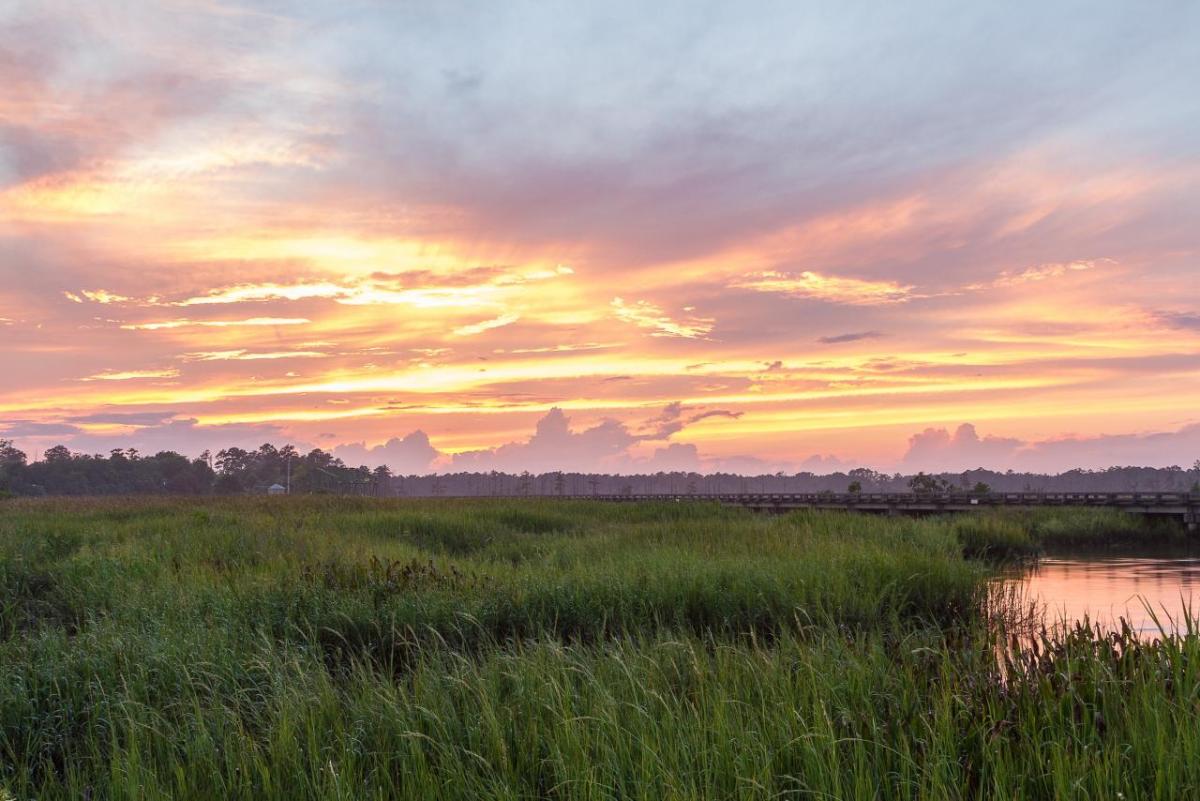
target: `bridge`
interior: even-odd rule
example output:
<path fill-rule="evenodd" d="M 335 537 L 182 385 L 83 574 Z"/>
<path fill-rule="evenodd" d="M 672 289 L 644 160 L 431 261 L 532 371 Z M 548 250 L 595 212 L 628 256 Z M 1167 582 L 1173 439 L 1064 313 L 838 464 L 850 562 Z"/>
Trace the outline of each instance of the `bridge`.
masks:
<path fill-rule="evenodd" d="M 1200 526 L 1200 494 L 1183 492 L 1066 493 L 1031 492 L 999 493 L 940 492 L 917 493 L 744 493 L 576 495 L 572 498 L 620 502 L 643 501 L 705 501 L 740 506 L 758 511 L 779 512 L 802 509 L 825 509 L 890 514 L 928 514 L 975 511 L 994 508 L 1071 507 L 1110 508 L 1137 514 L 1176 517 L 1192 532 Z"/>

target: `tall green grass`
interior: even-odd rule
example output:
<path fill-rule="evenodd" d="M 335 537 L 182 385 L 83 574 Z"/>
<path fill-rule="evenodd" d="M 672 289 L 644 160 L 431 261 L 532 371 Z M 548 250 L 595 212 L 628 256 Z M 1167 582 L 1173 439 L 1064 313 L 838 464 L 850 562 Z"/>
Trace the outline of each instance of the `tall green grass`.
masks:
<path fill-rule="evenodd" d="M 0 540 L 0 793 L 39 799 L 413 799 L 1014 798 L 1188 797 L 1200 783 L 1200 738 L 1191 722 L 1200 688 L 1200 647 L 1195 636 L 1154 645 L 1080 632 L 1001 665 L 980 606 L 988 572 L 962 556 L 965 533 L 943 522 L 804 512 L 776 518 L 706 505 L 272 498 L 227 500 L 6 501 Z"/>
<path fill-rule="evenodd" d="M 954 534 L 968 557 L 995 559 L 1026 558 L 1047 551 L 1070 549 L 1141 548 L 1178 547 L 1188 543 L 1185 528 L 1172 520 L 1133 514 L 1115 509 L 1093 508 L 1032 508 L 984 512 L 951 516 L 942 521 Z"/>
<path fill-rule="evenodd" d="M 1021 523 L 1030 529 L 1034 538 L 1045 548 L 1055 548 L 1089 546 L 1112 547 L 1181 543 L 1186 541 L 1186 529 L 1177 522 L 1167 518 L 1138 515 L 1114 509 L 1092 508 L 1088 509 L 1048 509 L 1028 510 L 1020 516 Z"/>

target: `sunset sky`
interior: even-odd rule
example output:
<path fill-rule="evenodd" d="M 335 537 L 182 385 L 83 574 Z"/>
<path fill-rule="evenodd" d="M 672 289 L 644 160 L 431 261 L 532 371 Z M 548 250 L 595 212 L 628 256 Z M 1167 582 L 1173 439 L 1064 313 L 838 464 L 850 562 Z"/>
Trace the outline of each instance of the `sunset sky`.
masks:
<path fill-rule="evenodd" d="M 1192 464 L 1200 449 L 1200 3 L 770 3 L 144 2 L 0 1 L 0 433 L 34 455 L 59 442 L 86 453 L 127 446 L 188 452 L 269 441 L 333 450 L 352 464 L 387 462 L 403 473 L 445 469 L 767 470 L 1033 468 Z"/>

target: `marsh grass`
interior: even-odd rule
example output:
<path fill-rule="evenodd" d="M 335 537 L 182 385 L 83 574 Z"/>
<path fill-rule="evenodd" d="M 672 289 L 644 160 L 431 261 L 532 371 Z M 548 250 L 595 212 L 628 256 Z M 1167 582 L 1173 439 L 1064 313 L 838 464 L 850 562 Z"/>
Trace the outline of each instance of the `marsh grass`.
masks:
<path fill-rule="evenodd" d="M 1035 537 L 1030 527 L 1010 514 L 983 513 L 949 517 L 945 522 L 961 545 L 965 556 L 972 558 L 999 560 L 1021 559 L 1033 556 L 1040 552 L 1041 544 Z"/>
<path fill-rule="evenodd" d="M 1117 509 L 1096 508 L 1063 509 L 1044 508 L 1025 510 L 1014 515 L 1014 519 L 1029 530 L 1033 540 L 1046 549 L 1073 547 L 1110 547 L 1158 545 L 1171 543 L 1180 544 L 1186 540 L 1186 530 L 1174 520 L 1125 512 Z"/>
<path fill-rule="evenodd" d="M 774 518 L 706 505 L 480 501 L 402 502 L 328 498 L 265 498 L 215 502 L 189 500 L 7 501 L 0 527 L 0 789 L 20 799 L 382 799 L 1037 798 L 1188 797 L 1200 783 L 1200 737 L 1192 723 L 1200 690 L 1200 653 L 1195 634 L 1146 644 L 1082 629 L 997 660 L 994 618 L 1005 618 L 1004 598 L 987 603 L 989 571 L 961 555 L 968 534 L 944 522 L 805 512 Z M 1010 530 L 989 522 L 979 535 L 983 553 Z"/>
<path fill-rule="evenodd" d="M 1130 513 L 1115 509 L 1097 508 L 1029 508 L 955 515 L 943 518 L 941 523 L 949 529 L 960 543 L 966 557 L 996 561 L 1018 561 L 1034 557 L 1044 552 L 1089 549 L 1136 549 L 1177 548 L 1188 544 L 1185 528 L 1175 521 Z"/>

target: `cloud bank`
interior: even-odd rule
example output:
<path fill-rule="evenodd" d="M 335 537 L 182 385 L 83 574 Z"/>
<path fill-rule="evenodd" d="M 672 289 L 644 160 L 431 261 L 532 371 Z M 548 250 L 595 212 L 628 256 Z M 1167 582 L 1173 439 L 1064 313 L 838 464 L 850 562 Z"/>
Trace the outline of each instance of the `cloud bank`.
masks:
<path fill-rule="evenodd" d="M 1200 424 L 1193 424 L 1173 431 L 1126 435 L 1109 435 L 1026 441 L 1017 438 L 989 436 L 980 437 L 972 424 L 962 424 L 952 434 L 944 428 L 929 428 L 911 437 L 902 464 L 905 469 L 932 472 L 954 472 L 981 467 L 998 470 L 1011 469 L 1024 472 L 1057 473 L 1081 467 L 1136 466 L 1157 467 L 1178 466 L 1189 468 L 1200 456 Z"/>

